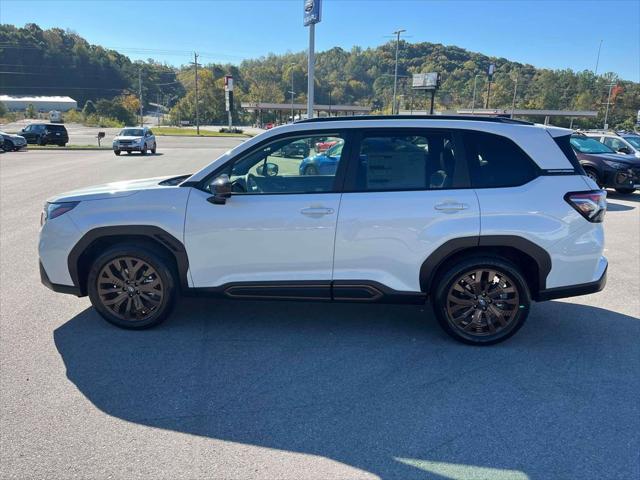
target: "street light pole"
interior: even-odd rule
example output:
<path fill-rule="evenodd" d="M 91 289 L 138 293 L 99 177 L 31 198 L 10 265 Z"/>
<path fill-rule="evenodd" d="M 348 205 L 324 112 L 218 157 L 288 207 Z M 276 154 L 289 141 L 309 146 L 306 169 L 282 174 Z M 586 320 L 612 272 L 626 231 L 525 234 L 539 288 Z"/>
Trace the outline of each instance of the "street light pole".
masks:
<path fill-rule="evenodd" d="M 518 74 L 516 71 L 515 83 L 514 87 L 514 91 L 512 103 L 511 113 L 510 118 L 513 118 L 514 114 L 516 99 L 517 90 L 518 80 Z"/>
<path fill-rule="evenodd" d="M 597 75 L 599 65 L 599 61 L 600 57 L 601 49 L 603 41 L 601 38 L 598 50 L 596 64 L 594 74 L 596 77 Z"/>
<path fill-rule="evenodd" d="M 476 92 L 477 78 L 482 75 L 480 74 L 476 74 L 474 78 L 474 85 L 473 89 L 472 104 L 471 113 L 473 116 L 475 108 Z"/>
<path fill-rule="evenodd" d="M 291 98 L 291 122 L 293 123 L 295 119 L 294 118 L 294 97 L 295 93 L 294 88 L 294 83 L 293 68 L 291 68 L 297 64 L 291 62 L 290 66 L 291 84 L 291 92 L 290 90 Z"/>
<path fill-rule="evenodd" d="M 195 101 L 196 121 L 196 125 L 197 135 L 199 135 L 199 116 L 198 81 L 198 61 L 197 63 L 198 56 L 196 52 L 194 52 L 194 56 L 195 78 Z"/>
<path fill-rule="evenodd" d="M 394 32 L 393 32 L 397 37 L 396 43 L 395 60 L 394 84 L 393 91 L 393 95 L 392 114 L 396 114 L 396 101 L 397 89 L 398 67 L 399 41 L 401 33 L 406 32 L 404 29 L 400 29 Z"/>

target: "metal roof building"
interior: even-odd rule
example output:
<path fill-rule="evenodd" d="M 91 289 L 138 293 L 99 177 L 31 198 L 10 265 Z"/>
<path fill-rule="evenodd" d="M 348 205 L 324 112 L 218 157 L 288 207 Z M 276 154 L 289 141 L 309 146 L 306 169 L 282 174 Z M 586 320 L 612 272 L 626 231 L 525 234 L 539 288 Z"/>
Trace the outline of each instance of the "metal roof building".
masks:
<path fill-rule="evenodd" d="M 67 96 L 24 96 L 0 95 L 0 100 L 9 111 L 25 111 L 31 103 L 38 112 L 48 112 L 52 110 L 62 111 L 66 111 L 77 108 L 77 101 Z"/>

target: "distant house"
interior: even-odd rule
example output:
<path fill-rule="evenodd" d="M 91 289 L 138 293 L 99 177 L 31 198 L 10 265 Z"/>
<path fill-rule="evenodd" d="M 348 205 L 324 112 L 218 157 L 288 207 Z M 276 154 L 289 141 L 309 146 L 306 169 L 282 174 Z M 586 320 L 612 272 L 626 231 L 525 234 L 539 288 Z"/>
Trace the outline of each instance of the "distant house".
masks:
<path fill-rule="evenodd" d="M 31 103 L 34 106 L 35 110 L 41 112 L 47 112 L 54 110 L 62 112 L 77 108 L 77 101 L 67 96 L 24 96 L 0 95 L 0 102 L 4 104 L 8 111 L 25 111 Z"/>

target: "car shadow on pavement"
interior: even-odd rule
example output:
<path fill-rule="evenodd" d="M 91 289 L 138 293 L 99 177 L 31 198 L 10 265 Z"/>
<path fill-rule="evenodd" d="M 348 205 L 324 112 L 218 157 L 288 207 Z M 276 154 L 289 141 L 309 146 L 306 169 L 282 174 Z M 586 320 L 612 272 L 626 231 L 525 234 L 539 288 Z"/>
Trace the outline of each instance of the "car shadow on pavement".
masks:
<path fill-rule="evenodd" d="M 627 211 L 635 209 L 636 207 L 613 202 L 609 199 L 607 202 L 607 211 L 613 212 L 622 211 Z"/>
<path fill-rule="evenodd" d="M 525 327 L 507 343 L 485 348 L 457 344 L 438 329 L 429 307 L 278 302 L 237 302 L 193 298 L 181 302 L 171 319 L 157 328 L 145 331 L 125 331 L 105 323 L 91 307 L 55 330 L 54 341 L 67 369 L 67 377 L 95 406 L 110 415 L 134 423 L 233 442 L 321 456 L 342 462 L 385 478 L 530 478 L 625 478 L 637 468 L 639 365 L 640 320 L 596 307 L 560 302 L 536 304 Z"/>

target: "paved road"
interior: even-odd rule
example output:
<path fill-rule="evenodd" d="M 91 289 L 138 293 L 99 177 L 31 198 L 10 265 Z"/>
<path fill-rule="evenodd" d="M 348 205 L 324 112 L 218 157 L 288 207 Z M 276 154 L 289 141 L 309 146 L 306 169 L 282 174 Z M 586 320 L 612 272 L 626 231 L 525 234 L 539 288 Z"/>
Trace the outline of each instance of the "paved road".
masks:
<path fill-rule="evenodd" d="M 100 141 L 102 145 L 110 146 L 114 137 L 120 132 L 121 128 L 110 128 L 88 127 L 80 124 L 66 123 L 65 126 L 69 135 L 69 144 L 76 145 L 97 145 L 97 136 L 98 132 L 105 132 L 105 138 Z M 200 145 L 197 143 L 193 143 L 190 138 L 171 136 L 158 136 L 157 140 L 160 147 L 176 147 L 174 146 L 187 147 Z M 35 120 L 21 120 L 21 121 L 0 125 L 0 130 L 6 131 L 12 133 L 17 133 L 28 124 L 36 122 Z M 255 135 L 265 130 L 251 127 L 240 127 L 248 134 Z M 201 126 L 201 130 L 206 131 L 218 131 L 222 126 L 213 126 Z M 206 139 L 201 145 L 210 146 Z M 196 138 L 192 140 L 198 142 L 201 138 Z"/>
<path fill-rule="evenodd" d="M 229 147 L 229 140 L 209 139 L 208 148 L 167 149 L 157 156 L 116 158 L 109 152 L 29 152 L 0 155 L 1 258 L 0 339 L 0 478 L 124 478 L 321 479 L 329 478 L 620 479 L 639 478 L 640 386 L 640 195 L 611 198 L 606 223 L 610 269 L 609 285 L 601 294 L 535 305 L 527 324 L 511 341 L 491 348 L 474 348 L 456 344 L 439 331 L 428 308 L 410 306 L 338 305 L 205 300 L 181 301 L 173 318 L 155 330 L 140 332 L 122 331 L 102 321 L 85 300 L 56 294 L 39 285 L 36 254 L 39 213 L 45 198 L 60 191 L 99 182 L 193 171 Z"/>

